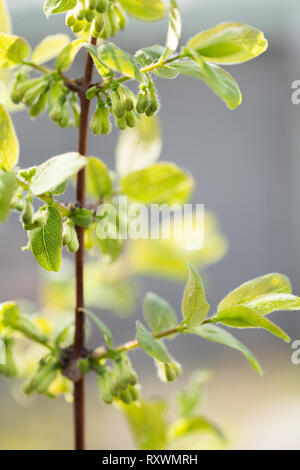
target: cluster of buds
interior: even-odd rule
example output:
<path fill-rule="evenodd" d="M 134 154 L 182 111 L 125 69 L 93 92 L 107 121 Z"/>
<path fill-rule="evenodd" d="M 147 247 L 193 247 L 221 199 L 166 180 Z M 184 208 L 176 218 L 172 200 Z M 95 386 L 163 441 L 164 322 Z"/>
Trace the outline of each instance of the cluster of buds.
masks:
<path fill-rule="evenodd" d="M 141 85 L 137 100 L 136 107 L 136 111 L 140 114 L 146 114 L 146 116 L 150 117 L 155 115 L 159 108 L 159 104 L 156 91 L 155 86 L 153 82 L 149 81 L 147 85 L 143 84 Z"/>
<path fill-rule="evenodd" d="M 112 368 L 95 359 L 90 358 L 79 360 L 77 364 L 80 371 L 86 373 L 92 369 L 95 371 L 98 377 L 98 384 L 100 395 L 104 403 L 111 405 L 114 399 L 118 399 L 128 404 L 139 399 L 139 393 L 138 378 L 136 373 L 133 368 L 129 358 L 127 354 L 123 353 L 115 357 Z"/>
<path fill-rule="evenodd" d="M 66 16 L 66 25 L 72 28 L 73 33 L 78 33 L 82 31 L 87 32 L 91 32 L 94 37 L 98 37 L 104 39 L 115 36 L 119 31 L 125 29 L 127 22 L 126 16 L 119 2 L 115 0 L 78 0 L 76 7 L 72 10 L 70 10 Z"/>

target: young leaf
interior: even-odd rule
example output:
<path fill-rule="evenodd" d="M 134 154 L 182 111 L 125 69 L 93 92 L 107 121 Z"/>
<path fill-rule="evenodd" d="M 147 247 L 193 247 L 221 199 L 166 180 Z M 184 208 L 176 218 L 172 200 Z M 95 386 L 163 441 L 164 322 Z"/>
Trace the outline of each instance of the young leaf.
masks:
<path fill-rule="evenodd" d="M 99 47 L 98 51 L 98 55 L 103 63 L 112 70 L 120 73 L 124 75 L 132 78 L 142 83 L 145 81 L 136 61 L 129 53 L 123 50 L 118 47 L 113 43 L 105 43 Z"/>
<path fill-rule="evenodd" d="M 211 371 L 207 370 L 202 370 L 200 369 L 193 374 L 187 385 L 184 389 L 180 389 L 176 394 L 176 398 L 181 418 L 182 417 L 187 417 L 195 414 L 197 406 L 202 402 L 204 391 L 204 387 L 209 380 L 211 379 L 212 375 Z"/>
<path fill-rule="evenodd" d="M 103 321 L 90 311 L 86 309 L 81 309 L 82 313 L 83 312 L 91 318 L 95 323 L 96 324 L 103 335 L 106 342 L 109 348 L 113 348 L 113 339 L 112 334 L 110 330 L 105 324 Z"/>
<path fill-rule="evenodd" d="M 171 56 L 176 50 L 178 46 L 181 34 L 182 28 L 181 16 L 180 13 L 177 2 L 176 0 L 170 0 L 169 26 L 166 44 L 166 50 L 164 54 L 163 53 L 163 58 L 167 58 Z"/>
<path fill-rule="evenodd" d="M 78 52 L 82 46 L 86 41 L 83 39 L 76 39 L 70 43 L 65 46 L 60 52 L 56 60 L 56 64 L 55 65 L 56 69 L 60 71 L 64 71 L 68 69 L 72 64 Z"/>
<path fill-rule="evenodd" d="M 13 124 L 9 116 L 6 111 L 2 105 L 0 105 L 0 168 L 8 171 L 18 162 L 19 154 L 19 144 L 14 128 Z"/>
<path fill-rule="evenodd" d="M 107 168 L 105 164 L 99 159 L 95 157 L 89 157 L 87 166 L 86 171 L 86 176 L 87 192 L 93 197 L 98 200 L 102 197 L 111 193 L 112 189 L 112 184 L 110 176 Z"/>
<path fill-rule="evenodd" d="M 263 53 L 267 48 L 268 43 L 261 31 L 249 25 L 241 23 L 222 23 L 208 30 L 202 32 L 193 37 L 188 43 L 187 47 L 197 52 L 203 59 L 213 63 L 224 64 L 234 64 L 244 62 L 254 58 Z"/>
<path fill-rule="evenodd" d="M 172 62 L 168 67 L 168 69 L 174 70 L 185 75 L 202 80 L 207 85 L 211 88 L 213 92 L 225 102 L 229 109 L 235 109 L 242 103 L 242 96 L 238 84 L 230 74 L 216 65 L 207 63 L 200 58 L 196 57 L 197 62 L 190 59 L 184 59 Z"/>
<path fill-rule="evenodd" d="M 160 0 L 120 0 L 120 2 L 123 7 L 130 15 L 139 20 L 144 21 L 156 21 L 160 20 L 165 17 L 167 10 L 166 6 L 164 2 Z"/>
<path fill-rule="evenodd" d="M 0 170 L 0 224 L 6 219 L 9 212 L 11 200 L 14 194 L 16 186 L 16 177 L 14 172 L 7 172 Z"/>
<path fill-rule="evenodd" d="M 145 328 L 141 322 L 137 321 L 136 323 L 137 331 L 137 340 L 140 347 L 146 351 L 146 353 L 153 357 L 159 361 L 166 363 L 171 362 L 170 356 L 165 348 L 162 343 L 155 339 L 149 331 Z"/>
<path fill-rule="evenodd" d="M 117 405 L 121 408 L 125 415 L 135 440 L 139 449 L 146 450 L 156 450 L 165 449 L 167 438 L 167 426 L 165 416 L 165 404 L 162 402 L 146 402 L 141 400 L 137 403 L 132 403 L 129 405 L 122 404 L 121 402 Z"/>
<path fill-rule="evenodd" d="M 0 32 L 10 33 L 11 31 L 11 19 L 9 14 L 8 11 L 5 0 L 0 0 Z"/>
<path fill-rule="evenodd" d="M 194 266 L 190 263 L 188 263 L 188 268 L 189 272 L 182 302 L 182 312 L 184 319 L 184 323 L 189 327 L 193 327 L 200 326 L 205 319 L 208 313 L 210 306 L 207 302 L 206 299 L 204 286 L 201 278 L 198 272 Z"/>
<path fill-rule="evenodd" d="M 290 294 L 292 291 L 291 285 L 289 279 L 285 275 L 277 273 L 271 273 L 246 282 L 241 285 L 229 293 L 218 305 L 218 310 L 222 310 L 233 305 L 237 305 L 244 304 L 255 299 L 255 298 L 266 294 L 277 293 L 285 293 Z"/>
<path fill-rule="evenodd" d="M 30 53 L 30 48 L 25 40 L 17 36 L 10 34 L 0 32 L 0 68 L 14 68 L 26 58 Z"/>
<path fill-rule="evenodd" d="M 212 322 L 220 322 L 228 326 L 236 328 L 261 328 L 265 329 L 274 335 L 282 339 L 287 342 L 290 342 L 290 338 L 283 330 L 256 311 L 251 308 L 244 305 L 234 305 L 219 311 L 218 312 L 217 316 L 211 318 Z"/>
<path fill-rule="evenodd" d="M 190 196 L 194 186 L 194 181 L 192 177 L 180 169 L 175 165 L 171 163 L 158 163 L 143 169 L 126 175 L 121 181 L 121 186 L 124 193 L 133 200 L 143 203 L 156 203 L 160 204 L 165 203 L 171 204 L 176 203 L 184 203 Z"/>
<path fill-rule="evenodd" d="M 258 373 L 262 375 L 262 371 L 261 367 L 259 363 L 251 351 L 231 334 L 225 330 L 215 325 L 210 324 L 206 324 L 199 327 L 189 329 L 184 332 L 194 334 L 212 342 L 219 343 L 237 350 L 241 352 L 245 357 L 248 361 L 251 367 Z"/>
<path fill-rule="evenodd" d="M 154 117 L 149 118 L 143 115 L 142 119 L 137 121 L 136 128 L 128 129 L 121 133 L 118 142 L 116 152 L 116 168 L 119 175 L 124 176 L 130 173 L 144 168 L 154 163 L 159 158 L 162 148 L 162 144 L 160 124 L 158 118 Z"/>
<path fill-rule="evenodd" d="M 66 45 L 70 43 L 70 38 L 64 34 L 54 34 L 56 35 L 51 35 L 44 38 L 37 46 L 34 50 L 31 59 L 33 63 L 40 64 L 47 62 L 55 58 Z"/>
<path fill-rule="evenodd" d="M 144 315 L 147 322 L 150 327 L 154 333 L 156 333 L 176 327 L 177 323 L 177 318 L 176 314 L 170 304 L 165 300 L 161 297 L 151 292 L 148 292 L 144 300 Z"/>
<path fill-rule="evenodd" d="M 100 60 L 98 53 L 97 48 L 91 44 L 84 42 L 82 45 L 89 51 L 91 56 L 98 71 L 100 75 L 104 77 L 108 77 L 112 75 L 111 70 L 107 67 L 106 66 L 102 60 L 102 56 Z"/>
<path fill-rule="evenodd" d="M 264 315 L 268 314 L 274 311 L 283 310 L 300 310 L 300 298 L 296 296 L 289 294 L 273 293 L 260 296 L 244 304 L 256 311 Z"/>
<path fill-rule="evenodd" d="M 77 153 L 73 152 L 74 153 L 67 153 L 53 157 L 37 167 L 37 170 L 32 180 L 30 187 L 33 194 L 37 196 L 49 192 L 54 189 L 59 185 L 65 182 L 69 178 L 80 171 L 87 163 L 86 158 Z"/>
<path fill-rule="evenodd" d="M 38 214 L 41 218 L 40 225 L 36 228 L 30 231 L 28 235 L 31 249 L 37 261 L 45 270 L 59 272 L 61 265 L 62 239 L 62 219 L 60 213 L 56 208 L 49 206 L 45 210 L 41 209 Z"/>
<path fill-rule="evenodd" d="M 160 59 L 165 52 L 165 47 L 161 45 L 155 45 L 147 47 L 146 47 L 139 50 L 135 53 L 135 56 L 137 63 L 143 67 L 147 67 L 153 64 L 156 64 Z"/>
<path fill-rule="evenodd" d="M 63 13 L 72 9 L 76 6 L 77 0 L 45 0 L 44 3 L 44 7 L 43 7 L 45 15 L 48 17 L 52 14 L 54 14 Z"/>
<path fill-rule="evenodd" d="M 193 433 L 200 433 L 207 434 L 207 433 L 215 435 L 224 442 L 227 442 L 221 430 L 212 422 L 206 418 L 201 416 L 194 416 L 190 417 L 182 418 L 174 422 L 171 427 L 169 436 L 172 444 L 172 442 L 181 437 L 183 437 Z"/>

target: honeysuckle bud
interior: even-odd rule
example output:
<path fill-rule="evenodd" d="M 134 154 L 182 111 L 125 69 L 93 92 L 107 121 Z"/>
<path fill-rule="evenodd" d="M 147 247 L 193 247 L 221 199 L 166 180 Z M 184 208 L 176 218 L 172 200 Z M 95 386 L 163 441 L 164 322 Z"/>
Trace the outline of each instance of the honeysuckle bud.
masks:
<path fill-rule="evenodd" d="M 101 133 L 105 135 L 109 134 L 111 130 L 111 123 L 109 117 L 109 112 L 107 107 L 104 107 L 102 111 L 103 114 L 102 119 L 102 126 Z"/>
<path fill-rule="evenodd" d="M 80 107 L 78 103 L 76 94 L 74 92 L 71 96 L 70 100 L 70 104 L 73 115 L 74 123 L 74 124 L 78 129 L 80 126 L 80 118 L 81 112 Z"/>
<path fill-rule="evenodd" d="M 37 77 L 39 78 L 35 78 L 26 80 L 21 84 L 20 83 L 19 91 L 22 101 L 25 95 L 25 94 L 43 82 L 43 77 Z"/>
<path fill-rule="evenodd" d="M 129 405 L 132 401 L 132 396 L 129 390 L 127 388 L 126 390 L 122 390 L 120 393 L 120 400 L 124 402 L 125 404 Z"/>
<path fill-rule="evenodd" d="M 56 376 L 57 372 L 58 364 L 51 362 L 45 364 L 43 360 L 40 362 L 40 366 L 37 372 L 31 381 L 25 386 L 24 391 L 25 394 L 29 395 L 35 391 L 37 391 L 40 393 L 47 393 L 49 386 Z"/>
<path fill-rule="evenodd" d="M 69 112 L 68 103 L 66 99 L 62 105 L 61 112 L 61 116 L 58 122 L 59 126 L 63 128 L 64 128 L 68 127 L 69 123 Z"/>
<path fill-rule="evenodd" d="M 115 3 L 112 8 L 114 8 L 118 18 L 118 21 L 120 30 L 124 30 L 126 28 L 127 24 L 127 20 L 126 15 L 123 9 L 119 3 Z"/>
<path fill-rule="evenodd" d="M 105 404 L 111 404 L 113 401 L 113 395 L 105 379 L 105 374 L 102 374 L 98 376 L 98 386 L 101 398 Z"/>
<path fill-rule="evenodd" d="M 92 131 L 94 135 L 100 135 L 100 134 L 102 130 L 103 115 L 103 111 L 102 107 L 97 107 L 93 116 L 90 123 L 90 128 Z"/>
<path fill-rule="evenodd" d="M 47 105 L 48 99 L 48 92 L 46 91 L 44 91 L 40 96 L 37 101 L 30 109 L 29 113 L 31 118 L 35 118 L 41 114 L 45 109 Z"/>
<path fill-rule="evenodd" d="M 21 217 L 23 225 L 26 226 L 32 223 L 33 219 L 33 210 L 31 201 L 30 201 L 27 199 L 25 203 L 25 204 Z"/>
<path fill-rule="evenodd" d="M 109 17 L 107 13 L 107 12 L 103 14 L 104 24 L 104 26 L 100 34 L 100 37 L 104 39 L 107 39 L 112 36 L 111 35 L 112 31 L 111 30 L 111 25 Z"/>
<path fill-rule="evenodd" d="M 83 20 L 85 17 L 85 11 L 86 13 L 85 7 L 83 2 L 79 0 L 77 3 L 76 7 L 74 9 L 74 14 L 78 20 Z"/>
<path fill-rule="evenodd" d="M 121 85 L 118 89 L 119 96 L 123 103 L 126 111 L 130 112 L 131 111 L 134 109 L 134 102 L 132 98 L 130 90 L 126 87 L 122 86 Z"/>
<path fill-rule="evenodd" d="M 11 378 L 16 376 L 18 371 L 14 361 L 13 354 L 13 340 L 10 338 L 6 338 L 6 337 L 2 339 L 5 349 L 5 363 L 3 364 L 0 363 L 0 375 L 4 375 Z"/>
<path fill-rule="evenodd" d="M 96 0 L 87 0 L 88 6 L 90 9 L 94 10 L 96 7 Z"/>
<path fill-rule="evenodd" d="M 78 33 L 82 31 L 85 28 L 86 24 L 84 20 L 76 20 L 76 21 L 72 26 L 72 30 L 74 33 Z"/>
<path fill-rule="evenodd" d="M 125 114 L 125 109 L 124 104 L 121 99 L 119 95 L 118 90 L 113 90 L 111 93 L 110 97 L 112 105 L 112 112 L 115 116 L 117 118 L 122 118 Z"/>
<path fill-rule="evenodd" d="M 27 91 L 23 97 L 23 102 L 28 106 L 32 106 L 33 104 L 47 88 L 48 85 L 44 80 L 39 83 Z"/>
<path fill-rule="evenodd" d="M 136 106 L 136 110 L 139 114 L 143 114 L 145 113 L 149 103 L 148 95 L 146 91 L 142 90 L 141 90 L 139 94 L 138 94 Z"/>
<path fill-rule="evenodd" d="M 65 22 L 66 26 L 71 27 L 77 22 L 76 18 L 74 14 L 74 10 L 70 10 L 66 15 Z"/>
<path fill-rule="evenodd" d="M 78 251 L 79 247 L 79 243 L 77 233 L 73 222 L 69 220 L 69 221 L 64 222 L 63 227 L 63 243 L 68 249 L 71 253 L 74 253 Z"/>
<path fill-rule="evenodd" d="M 95 17 L 92 24 L 92 32 L 93 30 L 96 34 L 94 35 L 97 37 L 101 33 L 103 29 L 105 24 L 104 20 L 104 16 L 101 14 L 97 13 L 95 16 Z"/>
<path fill-rule="evenodd" d="M 116 35 L 118 33 L 119 29 L 119 19 L 115 10 L 112 5 L 108 10 L 107 13 L 110 22 L 111 28 L 111 35 L 112 37 Z"/>
<path fill-rule="evenodd" d="M 128 126 L 127 125 L 126 116 L 121 117 L 123 118 L 115 118 L 115 123 L 118 128 L 123 131 L 123 130 L 127 129 Z"/>
<path fill-rule="evenodd" d="M 90 87 L 87 91 L 86 94 L 86 96 L 87 100 L 91 100 L 96 96 L 98 92 L 98 88 L 95 86 Z"/>
<path fill-rule="evenodd" d="M 159 107 L 159 104 L 157 98 L 155 89 L 154 88 L 149 91 L 149 103 L 146 110 L 146 115 L 149 117 L 153 116 L 157 111 Z"/>
<path fill-rule="evenodd" d="M 136 401 L 140 399 L 139 387 L 135 385 L 136 386 L 133 386 L 129 385 L 128 390 L 131 396 L 132 401 Z"/>
<path fill-rule="evenodd" d="M 91 9 L 89 8 L 85 10 L 85 19 L 90 23 L 92 22 L 95 16 L 95 12 Z"/>
<path fill-rule="evenodd" d="M 109 4 L 108 0 L 96 0 L 95 5 L 95 9 L 96 7 L 97 12 L 102 13 L 106 12 L 108 8 Z"/>
<path fill-rule="evenodd" d="M 136 124 L 135 117 L 132 111 L 126 113 L 126 122 L 128 127 L 133 128 L 134 128 Z"/>

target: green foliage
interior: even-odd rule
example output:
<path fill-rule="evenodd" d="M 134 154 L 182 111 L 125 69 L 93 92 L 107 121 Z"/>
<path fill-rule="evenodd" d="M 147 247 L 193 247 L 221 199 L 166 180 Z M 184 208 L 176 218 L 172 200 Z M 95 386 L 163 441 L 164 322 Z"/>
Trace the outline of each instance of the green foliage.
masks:
<path fill-rule="evenodd" d="M 0 169 L 0 223 L 2 223 L 7 217 L 9 213 L 11 201 L 13 197 L 15 191 L 16 185 L 16 178 L 14 172 L 7 172 Z"/>
<path fill-rule="evenodd" d="M 0 68 L 14 68 L 25 59 L 29 55 L 30 51 L 30 47 L 25 40 L 17 36 L 11 34 L 0 32 Z"/>
<path fill-rule="evenodd" d="M 208 313 L 210 307 L 206 300 L 204 287 L 203 283 L 199 274 L 193 265 L 189 264 L 189 269 L 188 280 L 186 285 L 182 302 L 182 312 L 184 319 L 184 324 L 190 327 L 196 327 L 201 325 L 205 319 Z"/>
<path fill-rule="evenodd" d="M 87 183 L 87 191 L 89 195 L 99 201 L 104 196 L 110 195 L 112 190 L 112 182 L 107 168 L 105 164 L 99 159 L 95 157 L 89 157 L 86 171 Z"/>
<path fill-rule="evenodd" d="M 136 324 L 137 328 L 137 340 L 140 347 L 145 350 L 148 354 L 156 359 L 161 362 L 166 363 L 170 362 L 170 357 L 168 353 L 162 343 L 155 339 L 138 320 Z"/>
<path fill-rule="evenodd" d="M 63 13 L 73 8 L 76 4 L 77 0 L 45 0 L 44 5 L 44 11 L 47 17 L 48 15 L 54 14 Z"/>
<path fill-rule="evenodd" d="M 32 54 L 31 59 L 34 63 L 38 64 L 42 64 L 51 60 L 55 58 L 61 51 L 64 48 L 69 44 L 70 40 L 68 36 L 64 34 L 57 34 L 48 36 L 41 41 L 34 50 Z"/>
<path fill-rule="evenodd" d="M 128 13 L 134 17 L 139 20 L 146 21 L 156 21 L 161 20 L 165 16 L 167 11 L 166 6 L 163 1 L 159 0 L 120 0 L 121 4 Z"/>
<path fill-rule="evenodd" d="M 144 315 L 147 322 L 150 327 L 154 333 L 156 333 L 176 327 L 177 323 L 177 318 L 176 314 L 170 304 L 162 298 L 154 293 L 150 292 L 145 296 L 144 303 Z"/>
<path fill-rule="evenodd" d="M 66 45 L 65 46 L 60 52 L 57 58 L 56 63 L 55 65 L 57 70 L 61 71 L 65 71 L 69 69 L 69 68 L 72 64 L 77 54 L 85 41 L 84 39 L 77 39 Z"/>
<path fill-rule="evenodd" d="M 8 171 L 18 162 L 19 154 L 19 143 L 11 119 L 2 105 L 0 105 L 0 168 Z"/>

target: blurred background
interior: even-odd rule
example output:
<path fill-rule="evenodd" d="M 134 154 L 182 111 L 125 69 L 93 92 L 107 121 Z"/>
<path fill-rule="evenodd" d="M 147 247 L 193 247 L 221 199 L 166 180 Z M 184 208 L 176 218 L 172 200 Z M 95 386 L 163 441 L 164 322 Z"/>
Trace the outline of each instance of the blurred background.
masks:
<path fill-rule="evenodd" d="M 269 42 L 269 50 L 256 60 L 230 68 L 230 73 L 237 79 L 243 94 L 243 104 L 236 111 L 228 111 L 222 101 L 200 82 L 184 77 L 173 80 L 156 80 L 162 104 L 160 115 L 163 135 L 162 160 L 173 161 L 189 170 L 197 182 L 192 202 L 202 203 L 218 217 L 222 231 L 228 239 L 229 249 L 224 259 L 204 270 L 207 294 L 213 310 L 221 298 L 230 290 L 246 280 L 270 272 L 283 272 L 291 278 L 295 293 L 300 295 L 300 191 L 299 187 L 300 167 L 300 108 L 291 103 L 291 83 L 300 78 L 300 4 L 295 0 L 178 0 L 183 16 L 183 32 L 182 43 L 201 30 L 223 21 L 238 21 L 248 23 L 263 30 Z M 262 378 L 255 375 L 237 352 L 194 338 L 181 338 L 169 347 L 183 367 L 182 385 L 194 368 L 209 368 L 215 371 L 205 402 L 205 412 L 218 423 L 228 436 L 231 447 L 235 449 L 300 449 L 300 367 L 291 364 L 292 347 L 265 333 L 251 331 L 239 333 L 239 338 L 253 350 L 261 361 L 265 374 Z M 0 432 L 0 449 L 64 449 L 72 447 L 72 408 L 61 399 L 54 402 L 41 398 L 31 400 L 15 397 L 1 381 Z M 14 216 L 1 228 L 0 260 L 0 301 L 18 298 L 37 301 L 37 287 L 42 281 L 42 274 L 31 254 L 17 249 L 27 243 L 25 234 Z M 39 163 L 56 154 L 76 150 L 77 140 L 76 131 L 57 128 L 46 115 L 36 121 L 29 120 L 26 111 L 12 115 L 21 145 L 20 164 L 24 167 Z M 88 446 L 94 449 L 118 449 L 135 448 L 123 418 L 116 409 L 101 405 L 93 379 L 88 389 Z M 64 15 L 56 15 L 47 20 L 42 11 L 42 0 L 8 0 L 14 33 L 26 37 L 33 47 L 46 35 L 67 30 L 64 25 Z M 134 319 L 142 316 L 141 306 L 143 294 L 150 289 L 168 299 L 176 309 L 180 304 L 183 284 L 144 276 L 138 280 L 138 302 L 134 318 L 118 318 L 107 310 L 102 311 L 102 316 L 112 329 L 117 341 L 125 341 L 134 336 Z M 131 52 L 148 45 L 164 42 L 168 22 L 143 24 L 131 19 L 129 28 L 116 37 L 116 44 Z M 163 385 L 158 380 L 152 362 L 140 351 L 132 358 L 141 375 L 144 396 L 167 396 L 178 385 Z M 114 130 L 111 138 L 90 138 L 89 154 L 101 157 L 110 168 L 114 168 L 114 156 L 118 133 Z M 294 340 L 300 338 L 300 318 L 298 313 L 281 313 L 273 316 Z M 85 59 L 82 52 L 77 58 L 73 71 L 74 75 L 81 70 Z M 97 338 L 92 337 L 91 342 L 97 345 Z"/>

